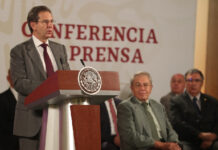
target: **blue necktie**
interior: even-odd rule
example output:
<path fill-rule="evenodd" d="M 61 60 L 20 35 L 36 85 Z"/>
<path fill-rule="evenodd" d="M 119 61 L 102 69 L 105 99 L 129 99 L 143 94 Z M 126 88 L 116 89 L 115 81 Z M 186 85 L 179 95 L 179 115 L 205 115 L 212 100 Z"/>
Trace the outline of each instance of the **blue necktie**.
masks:
<path fill-rule="evenodd" d="M 200 111 L 199 107 L 197 103 L 197 98 L 195 96 L 193 99 L 193 104 L 198 113 L 200 113 Z"/>

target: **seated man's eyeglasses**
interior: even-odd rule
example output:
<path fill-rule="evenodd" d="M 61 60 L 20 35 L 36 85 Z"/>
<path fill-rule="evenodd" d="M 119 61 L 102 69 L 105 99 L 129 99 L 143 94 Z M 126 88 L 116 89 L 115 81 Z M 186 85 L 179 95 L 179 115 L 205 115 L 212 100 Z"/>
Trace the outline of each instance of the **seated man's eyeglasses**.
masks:
<path fill-rule="evenodd" d="M 185 80 L 187 81 L 185 82 L 201 82 L 203 80 L 201 79 L 194 79 L 190 78 Z"/>

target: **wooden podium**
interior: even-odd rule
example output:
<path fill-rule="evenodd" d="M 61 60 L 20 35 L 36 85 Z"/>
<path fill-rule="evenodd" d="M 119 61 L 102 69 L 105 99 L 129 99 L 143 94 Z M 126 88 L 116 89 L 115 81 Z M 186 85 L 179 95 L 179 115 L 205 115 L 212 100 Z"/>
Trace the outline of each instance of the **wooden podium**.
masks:
<path fill-rule="evenodd" d="M 70 71 L 58 71 L 53 75 L 46 80 L 28 96 L 26 97 L 25 101 L 25 105 L 30 109 L 41 109 L 52 106 L 58 108 L 59 114 L 59 122 L 57 136 L 47 137 L 48 138 L 54 139 L 53 143 L 57 145 L 56 150 L 101 150 L 100 118 L 100 109 L 98 105 L 106 100 L 119 94 L 120 88 L 119 76 L 117 72 L 99 71 L 102 79 L 102 86 L 100 92 L 95 95 L 87 95 L 83 93 L 80 89 L 78 82 L 78 75 L 79 71 Z M 48 149 L 44 148 L 39 150 L 51 149 L 52 142 L 46 141 Z M 47 125 L 47 129 L 49 128 Z M 55 142 L 59 142 L 58 144 Z M 71 132 L 69 131 L 74 130 Z"/>

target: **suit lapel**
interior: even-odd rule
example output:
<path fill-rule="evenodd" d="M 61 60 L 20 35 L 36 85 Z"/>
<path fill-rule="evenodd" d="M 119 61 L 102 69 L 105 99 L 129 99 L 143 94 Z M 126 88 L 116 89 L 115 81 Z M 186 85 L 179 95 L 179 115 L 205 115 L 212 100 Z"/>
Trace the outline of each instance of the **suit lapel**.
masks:
<path fill-rule="evenodd" d="M 165 123 L 165 121 L 163 117 L 162 116 L 164 115 L 162 110 L 159 109 L 161 108 L 157 105 L 151 100 L 150 99 L 150 103 L 153 113 L 154 113 L 157 120 L 160 126 L 161 131 L 164 131 L 165 129 L 165 127 L 163 123 Z"/>
<path fill-rule="evenodd" d="M 31 58 L 33 63 L 34 63 L 36 64 L 33 66 L 37 66 L 42 75 L 45 79 L 47 78 L 46 73 L 44 70 L 43 65 L 40 58 L 38 51 L 37 53 L 37 48 L 36 50 L 33 40 L 32 41 L 32 37 L 29 41 L 27 46 L 28 52 L 29 57 Z"/>
<path fill-rule="evenodd" d="M 50 47 L 56 62 L 58 69 L 58 70 L 62 70 L 62 66 L 60 62 L 60 50 L 50 41 L 49 40 L 49 45 Z"/>
<path fill-rule="evenodd" d="M 162 121 L 163 120 L 159 117 L 163 115 L 162 113 L 163 112 L 158 109 L 160 107 L 155 106 L 156 104 L 151 101 L 153 100 L 150 100 L 150 106 L 151 106 L 153 113 L 154 111 L 155 116 L 157 119 L 159 123 L 159 125 Z"/>
<path fill-rule="evenodd" d="M 150 129 L 150 125 L 147 121 L 146 115 L 145 114 L 145 110 L 141 103 L 138 102 L 135 98 L 136 97 L 133 97 L 132 96 L 131 101 L 134 106 L 135 114 L 136 114 L 138 118 L 141 118 L 138 120 L 141 120 L 141 122 L 139 122 L 143 124 L 138 124 L 138 126 L 142 126 L 140 127 L 142 128 L 151 136 L 152 134 Z"/>
<path fill-rule="evenodd" d="M 192 106 L 194 110 L 194 107 L 192 101 L 189 96 L 188 93 L 185 92 L 185 94 L 184 92 L 182 96 L 185 98 L 183 98 L 186 102 L 187 104 Z"/>
<path fill-rule="evenodd" d="M 201 112 L 206 112 L 207 106 L 207 99 L 204 94 L 201 93 L 200 99 L 201 105 Z"/>

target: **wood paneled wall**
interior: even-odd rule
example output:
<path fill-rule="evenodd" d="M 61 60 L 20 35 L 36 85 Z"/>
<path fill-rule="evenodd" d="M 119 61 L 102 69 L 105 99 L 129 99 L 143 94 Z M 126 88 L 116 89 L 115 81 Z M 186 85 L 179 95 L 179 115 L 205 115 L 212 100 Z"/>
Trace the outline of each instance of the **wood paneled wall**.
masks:
<path fill-rule="evenodd" d="M 217 98 L 218 100 L 218 46 L 218 1 L 216 0 L 198 0 L 197 8 L 196 33 L 195 54 L 194 67 L 199 68 L 203 72 L 205 76 L 205 80 L 203 89 L 203 93 L 204 92 Z"/>

